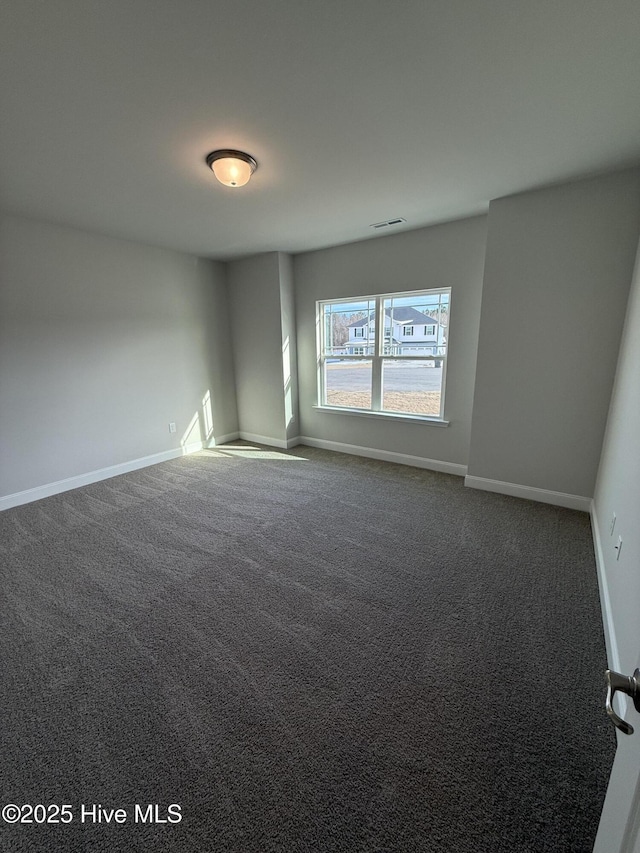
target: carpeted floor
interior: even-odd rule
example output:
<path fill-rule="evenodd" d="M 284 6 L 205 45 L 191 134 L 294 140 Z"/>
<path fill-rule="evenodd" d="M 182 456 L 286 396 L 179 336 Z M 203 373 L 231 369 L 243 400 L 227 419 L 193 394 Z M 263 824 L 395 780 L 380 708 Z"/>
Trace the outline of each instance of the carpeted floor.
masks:
<path fill-rule="evenodd" d="M 1 804 L 70 804 L 72 823 L 0 825 L 1 851 L 128 851 L 234 853 L 566 853 L 591 850 L 616 741 L 603 712 L 604 649 L 589 521 L 585 514 L 463 488 L 460 478 L 301 447 L 289 452 L 234 446 L 174 460 L 0 514 L 1 605 L 0 744 Z M 158 816 L 166 819 L 168 804 L 181 805 L 180 823 L 135 823 L 135 804 L 159 804 Z M 81 822 L 81 804 L 125 809 L 125 824 Z"/>

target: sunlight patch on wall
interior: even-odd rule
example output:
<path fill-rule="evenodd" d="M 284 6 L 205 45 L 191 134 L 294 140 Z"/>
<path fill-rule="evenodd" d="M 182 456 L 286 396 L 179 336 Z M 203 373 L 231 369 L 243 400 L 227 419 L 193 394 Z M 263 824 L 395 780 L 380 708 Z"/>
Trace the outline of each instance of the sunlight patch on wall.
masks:
<path fill-rule="evenodd" d="M 197 411 L 193 416 L 190 422 L 180 441 L 184 453 L 189 452 L 189 447 L 192 445 L 197 445 L 202 443 L 202 437 L 200 425 L 200 419 Z"/>
<path fill-rule="evenodd" d="M 283 369 L 284 391 L 285 421 L 285 427 L 289 426 L 293 419 L 292 387 L 291 386 L 291 367 L 290 344 L 289 336 L 287 336 L 284 342 L 282 350 L 283 354 Z"/>
<path fill-rule="evenodd" d="M 204 420 L 204 425 L 205 439 L 207 440 L 211 438 L 213 434 L 213 418 L 211 404 L 211 395 L 208 389 L 202 401 L 202 409 Z"/>
<path fill-rule="evenodd" d="M 207 390 L 201 402 L 201 409 L 195 412 L 190 421 L 188 426 L 180 440 L 180 444 L 183 449 L 184 454 L 197 451 L 202 448 L 203 444 L 209 443 L 213 443 L 213 419 L 210 390 Z"/>

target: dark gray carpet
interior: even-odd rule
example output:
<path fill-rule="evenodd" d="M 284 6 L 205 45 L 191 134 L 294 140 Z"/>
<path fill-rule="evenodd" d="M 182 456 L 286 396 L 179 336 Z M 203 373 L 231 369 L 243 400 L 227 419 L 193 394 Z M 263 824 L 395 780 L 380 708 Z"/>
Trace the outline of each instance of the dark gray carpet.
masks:
<path fill-rule="evenodd" d="M 0 825 L 2 851 L 210 851 L 214 853 L 401 853 L 591 851 L 616 740 L 602 708 L 605 658 L 589 522 L 585 514 L 466 489 L 459 478 L 305 448 L 285 452 L 221 449 L 149 468 L 0 514 L 2 672 L 0 678 L 2 803 L 71 803 L 75 820 L 69 825 Z M 151 825 L 134 823 L 134 804 L 182 805 L 182 823 Z M 126 808 L 129 822 L 116 826 L 80 822 L 80 803 Z"/>

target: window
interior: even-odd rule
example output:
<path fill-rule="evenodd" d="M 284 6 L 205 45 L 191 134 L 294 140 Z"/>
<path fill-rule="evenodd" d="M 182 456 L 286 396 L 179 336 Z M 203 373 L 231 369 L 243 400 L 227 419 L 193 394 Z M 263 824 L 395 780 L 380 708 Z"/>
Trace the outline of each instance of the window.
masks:
<path fill-rule="evenodd" d="M 317 302 L 318 330 L 319 405 L 325 407 L 351 409 L 355 411 L 404 414 L 431 419 L 443 419 L 450 305 L 450 288 Z M 349 345 L 350 338 L 363 337 L 368 324 L 368 338 L 357 346 Z M 422 344 L 419 332 L 423 327 L 431 339 Z M 402 344 L 405 337 L 412 337 L 410 345 Z"/>
<path fill-rule="evenodd" d="M 356 327 L 354 330 L 354 337 L 364 337 L 364 327 L 362 326 L 360 327 Z"/>

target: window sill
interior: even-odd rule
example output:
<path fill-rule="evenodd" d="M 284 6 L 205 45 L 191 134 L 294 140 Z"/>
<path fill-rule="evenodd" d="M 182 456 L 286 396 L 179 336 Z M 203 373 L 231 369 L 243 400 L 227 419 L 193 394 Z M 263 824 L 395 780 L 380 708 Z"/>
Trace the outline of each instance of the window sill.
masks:
<path fill-rule="evenodd" d="M 441 418 L 408 414 L 385 412 L 377 412 L 352 408 L 329 406 L 314 405 L 313 409 L 326 413 L 364 417 L 408 423 L 415 423 L 432 426 L 441 427 L 448 427 L 450 422 Z"/>

